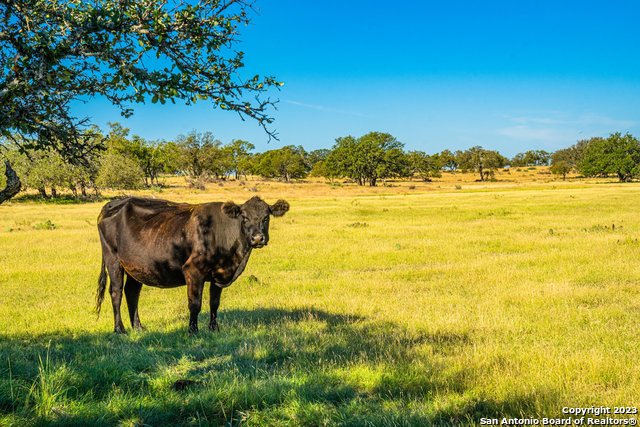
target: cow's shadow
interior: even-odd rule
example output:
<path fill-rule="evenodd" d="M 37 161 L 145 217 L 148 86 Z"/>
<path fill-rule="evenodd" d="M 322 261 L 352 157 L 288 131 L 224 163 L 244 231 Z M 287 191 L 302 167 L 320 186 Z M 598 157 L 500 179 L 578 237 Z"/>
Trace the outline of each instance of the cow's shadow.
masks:
<path fill-rule="evenodd" d="M 42 387 L 48 387 L 65 402 L 95 402 L 90 411 L 59 410 L 40 417 L 47 422 L 109 424 L 136 417 L 149 424 L 186 424 L 196 416 L 213 425 L 238 422 L 248 412 L 263 410 L 273 412 L 286 423 L 313 424 L 318 422 L 318 411 L 325 411 L 330 424 L 393 423 L 415 425 L 473 422 L 481 417 L 517 415 L 534 409 L 528 398 L 516 396 L 506 402 L 479 398 L 465 405 L 435 407 L 428 413 L 410 410 L 412 402 L 429 402 L 439 396 L 462 395 L 472 387 L 473 375 L 464 367 L 444 366 L 443 361 L 473 344 L 466 334 L 432 334 L 410 331 L 396 324 L 305 307 L 293 310 L 272 308 L 220 310 L 221 332 L 202 332 L 194 337 L 187 334 L 182 322 L 165 325 L 163 332 L 150 330 L 121 337 L 110 333 L 90 333 L 64 332 L 46 335 L 0 336 L 0 413 L 21 414 L 26 417 L 33 411 Z M 203 314 L 199 324 L 206 324 Z"/>

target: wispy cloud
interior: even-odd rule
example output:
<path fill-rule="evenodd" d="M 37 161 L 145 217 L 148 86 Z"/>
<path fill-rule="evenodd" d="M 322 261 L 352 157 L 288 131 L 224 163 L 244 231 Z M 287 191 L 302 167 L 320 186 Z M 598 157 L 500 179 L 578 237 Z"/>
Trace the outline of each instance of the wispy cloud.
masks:
<path fill-rule="evenodd" d="M 637 125 L 637 121 L 622 119 L 618 119 L 596 114 L 589 113 L 576 116 L 572 116 L 566 113 L 554 111 L 543 114 L 520 116 L 502 116 L 509 121 L 521 125 L 543 125 L 554 126 L 577 127 L 604 127 L 611 128 L 612 131 L 623 130 Z"/>
<path fill-rule="evenodd" d="M 498 134 L 519 140 L 533 140 L 550 144 L 562 141 L 571 140 L 575 139 L 578 135 L 579 131 L 564 129 L 534 127 L 526 125 L 518 125 L 516 126 L 507 127 L 496 130 Z"/>
<path fill-rule="evenodd" d="M 508 120 L 512 122 L 524 125 L 534 124 L 549 125 L 561 125 L 566 124 L 566 121 L 559 119 L 555 118 L 543 117 L 507 117 Z"/>
<path fill-rule="evenodd" d="M 374 117 L 361 113 L 357 112 L 338 109 L 321 105 L 304 103 L 302 102 L 291 100 L 284 100 L 284 102 L 293 105 L 305 108 L 331 113 L 354 116 L 364 118 L 374 118 Z"/>
<path fill-rule="evenodd" d="M 614 131 L 622 131 L 637 125 L 636 121 L 620 119 L 616 119 L 608 117 L 595 114 L 587 114 L 579 117 L 575 124 L 586 126 L 605 126 L 610 128 Z"/>
<path fill-rule="evenodd" d="M 613 118 L 596 114 L 571 115 L 566 113 L 555 111 L 541 113 L 513 116 L 503 116 L 509 124 L 496 130 L 497 134 L 516 140 L 533 141 L 550 146 L 575 142 L 578 139 L 618 131 L 624 131 L 638 124 L 631 120 Z"/>

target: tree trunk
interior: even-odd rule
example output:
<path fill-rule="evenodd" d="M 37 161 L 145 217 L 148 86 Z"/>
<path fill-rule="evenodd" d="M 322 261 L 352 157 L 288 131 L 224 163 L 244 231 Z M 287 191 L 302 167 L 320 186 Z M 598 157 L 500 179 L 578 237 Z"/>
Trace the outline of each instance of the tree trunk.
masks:
<path fill-rule="evenodd" d="M 621 172 L 618 172 L 618 177 L 620 182 L 629 182 L 631 181 L 631 177 L 629 174 L 625 174 Z"/>
<path fill-rule="evenodd" d="M 57 196 L 57 192 L 56 188 L 52 186 L 51 190 L 51 194 L 53 198 L 56 198 Z"/>
<path fill-rule="evenodd" d="M 9 161 L 5 159 L 5 167 L 6 185 L 4 189 L 0 191 L 0 205 L 5 201 L 10 199 L 16 195 L 20 191 L 21 187 L 21 182 L 19 178 L 15 172 L 12 168 Z"/>
<path fill-rule="evenodd" d="M 42 198 L 48 198 L 48 196 L 44 187 L 40 187 L 42 188 L 38 188 L 38 191 Z"/>
<path fill-rule="evenodd" d="M 479 180 L 484 181 L 484 175 L 482 166 L 479 167 L 480 178 L 482 178 Z"/>

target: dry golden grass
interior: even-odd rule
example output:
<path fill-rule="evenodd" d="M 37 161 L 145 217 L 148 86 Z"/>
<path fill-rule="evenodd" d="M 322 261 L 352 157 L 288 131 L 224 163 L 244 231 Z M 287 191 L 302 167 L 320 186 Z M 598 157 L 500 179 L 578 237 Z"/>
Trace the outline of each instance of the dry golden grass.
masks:
<path fill-rule="evenodd" d="M 416 194 L 436 192 L 469 191 L 511 189 L 515 190 L 545 188 L 573 188 L 588 185 L 617 182 L 612 178 L 585 179 L 572 174 L 564 181 L 551 174 L 548 167 L 523 167 L 495 171 L 495 180 L 480 182 L 478 174 L 457 172 L 453 173 L 443 172 L 441 177 L 433 178 L 430 183 L 419 179 L 405 180 L 393 179 L 379 182 L 378 186 L 374 187 L 356 185 L 344 179 L 329 180 L 322 178 L 309 178 L 288 183 L 277 180 L 265 180 L 258 177 L 250 176 L 246 179 L 222 181 L 213 181 L 206 184 L 206 190 L 189 189 L 184 178 L 175 176 L 165 176 L 160 179 L 164 187 L 153 190 L 129 191 L 105 191 L 106 196 L 138 195 L 162 198 L 171 197 L 196 203 L 229 198 L 240 200 L 245 200 L 257 194 L 266 198 L 288 197 L 293 199 L 410 194 Z"/>

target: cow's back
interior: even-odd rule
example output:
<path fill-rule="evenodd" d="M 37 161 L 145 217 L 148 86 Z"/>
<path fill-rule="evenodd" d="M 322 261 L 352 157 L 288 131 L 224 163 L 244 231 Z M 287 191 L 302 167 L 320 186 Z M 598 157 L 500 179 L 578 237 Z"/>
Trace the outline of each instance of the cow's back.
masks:
<path fill-rule="evenodd" d="M 98 222 L 104 219 L 111 217 L 119 212 L 124 206 L 134 206 L 147 214 L 155 214 L 161 212 L 165 212 L 174 211 L 180 207 L 189 206 L 185 204 L 179 204 L 161 199 L 150 199 L 131 197 L 124 198 L 113 200 L 104 205 L 98 218 Z"/>
<path fill-rule="evenodd" d="M 178 204 L 164 200 L 135 198 L 126 198 L 109 202 L 103 208 L 99 217 L 98 226 L 103 248 L 114 255 L 127 273 L 143 283 L 154 286 L 176 286 L 184 283 L 181 267 L 190 255 L 193 230 L 190 221 L 194 205 Z"/>

